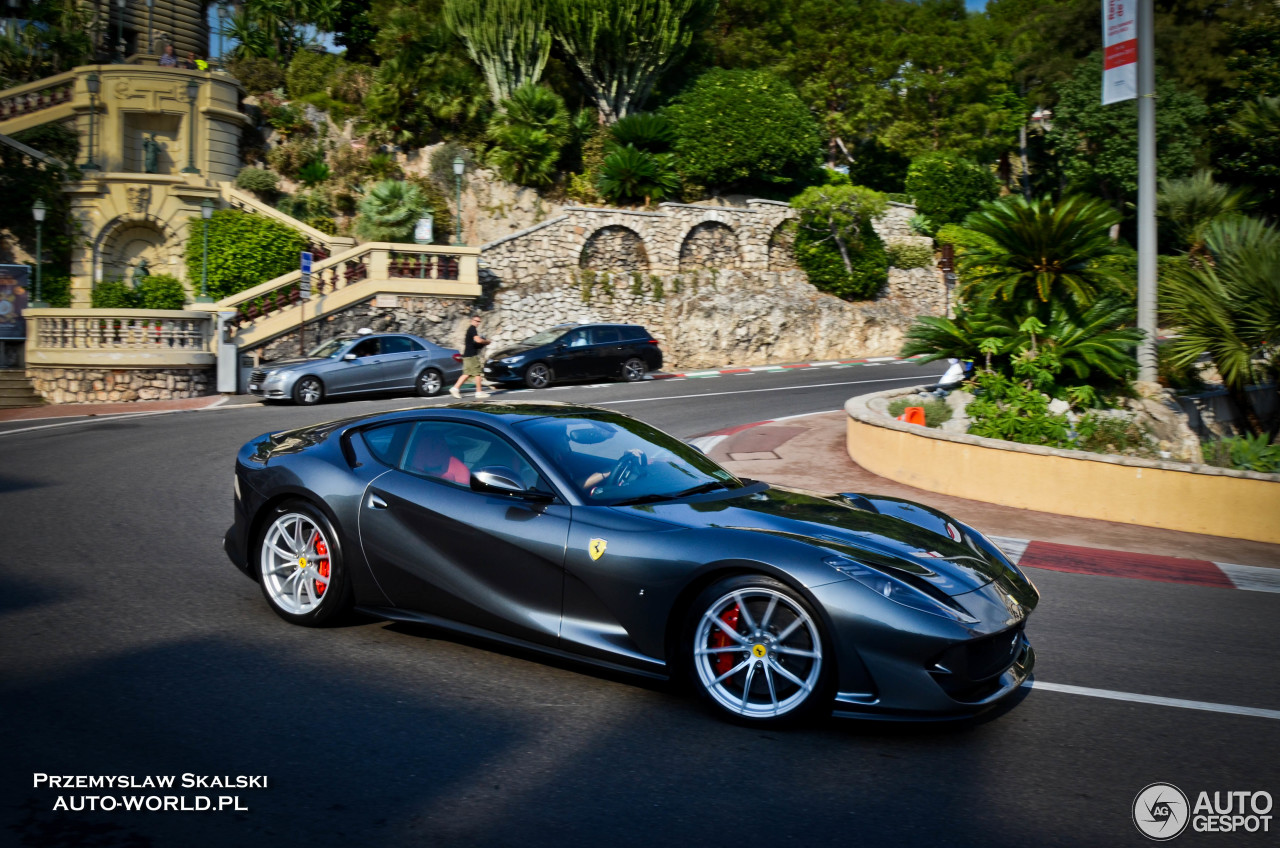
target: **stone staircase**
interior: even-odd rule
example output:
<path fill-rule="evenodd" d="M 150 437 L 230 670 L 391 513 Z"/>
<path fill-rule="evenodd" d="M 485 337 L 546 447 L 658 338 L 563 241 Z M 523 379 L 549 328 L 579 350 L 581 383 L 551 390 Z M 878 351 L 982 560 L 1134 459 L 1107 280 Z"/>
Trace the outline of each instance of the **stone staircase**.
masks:
<path fill-rule="evenodd" d="M 7 409 L 38 406 L 43 405 L 45 401 L 35 392 L 31 381 L 27 376 L 25 370 L 19 369 L 0 369 L 0 409 Z"/>

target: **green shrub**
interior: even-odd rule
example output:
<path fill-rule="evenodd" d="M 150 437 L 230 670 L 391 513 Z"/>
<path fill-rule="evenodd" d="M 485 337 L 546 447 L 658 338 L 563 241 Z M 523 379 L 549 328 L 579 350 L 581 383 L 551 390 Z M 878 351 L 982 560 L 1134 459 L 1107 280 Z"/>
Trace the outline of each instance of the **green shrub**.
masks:
<path fill-rule="evenodd" d="M 455 158 L 459 157 L 463 159 L 465 171 L 469 172 L 475 168 L 475 158 L 472 152 L 455 141 L 447 141 L 435 149 L 430 155 L 430 175 L 433 181 L 450 192 L 454 191 L 456 177 L 453 170 Z"/>
<path fill-rule="evenodd" d="M 821 134 L 817 122 L 790 84 L 767 71 L 713 69 L 700 77 L 665 110 L 675 135 L 674 148 L 685 177 L 703 185 L 776 185 L 792 182 L 815 168 L 820 158 Z"/>
<path fill-rule="evenodd" d="M 488 157 L 504 179 L 521 185 L 543 187 L 550 185 L 555 179 L 557 162 L 570 134 L 569 115 L 562 98 L 544 86 L 528 83 L 515 91 L 509 99 L 502 101 L 503 109 L 496 114 L 490 123 L 489 136 L 495 144 Z"/>
<path fill-rule="evenodd" d="M 890 402 L 888 408 L 889 414 L 895 418 L 902 415 L 906 408 L 918 406 L 923 408 L 927 427 L 934 429 L 952 418 L 952 411 L 950 407 L 945 401 L 938 399 L 923 399 L 916 396 L 909 396 L 895 399 Z"/>
<path fill-rule="evenodd" d="M 224 209 L 215 212 L 207 224 L 209 228 L 208 292 L 215 299 L 235 294 L 299 268 L 300 253 L 306 246 L 306 239 L 295 230 L 272 219 L 234 209 Z M 190 222 L 186 251 L 187 279 L 200 280 L 203 255 L 202 220 L 195 216 Z"/>
<path fill-rule="evenodd" d="M 1038 388 L 995 372 L 983 372 L 975 376 L 976 397 L 966 410 L 972 420 L 969 430 L 969 434 L 1021 443 L 1061 448 L 1071 448 L 1076 445 L 1071 437 L 1070 423 L 1066 416 L 1048 412 L 1050 398 Z"/>
<path fill-rule="evenodd" d="M 358 105 L 362 104 L 372 87 L 374 69 L 367 65 L 344 61 L 337 66 L 329 81 L 328 93 L 334 98 L 345 103 Z"/>
<path fill-rule="evenodd" d="M 309 187 L 313 187 L 330 179 L 331 171 L 328 165 L 323 161 L 318 159 L 307 163 L 298 170 L 298 180 Z"/>
<path fill-rule="evenodd" d="M 401 181 L 384 181 L 375 185 L 359 203 L 359 215 L 356 222 L 356 232 L 363 240 L 379 242 L 410 242 L 415 225 L 426 205 L 419 190 L 413 184 Z"/>
<path fill-rule="evenodd" d="M 283 176 L 292 179 L 296 179 L 301 169 L 312 162 L 323 158 L 323 150 L 311 139 L 291 139 L 284 144 L 271 149 L 267 157 L 270 165 Z"/>
<path fill-rule="evenodd" d="M 906 179 L 906 189 L 915 199 L 918 212 L 928 217 L 935 227 L 961 221 L 967 214 L 998 195 L 998 183 L 994 174 L 988 169 L 959 155 L 946 152 L 935 152 L 916 158 L 909 166 Z"/>
<path fill-rule="evenodd" d="M 253 192 L 261 196 L 271 196 L 277 192 L 279 183 L 279 175 L 273 171 L 252 166 L 244 166 L 237 175 L 235 183 L 237 188 Z"/>
<path fill-rule="evenodd" d="M 255 58 L 233 59 L 227 63 L 227 71 L 243 85 L 247 93 L 253 95 L 261 95 L 267 92 L 283 88 L 286 83 L 286 74 L 277 61 L 256 56 Z"/>
<path fill-rule="evenodd" d="M 41 298 L 53 308 L 69 308 L 71 300 L 70 285 L 70 277 L 64 274 L 49 274 L 47 270 L 42 274 L 41 285 Z M 34 280 L 32 280 L 32 296 L 34 299 Z"/>
<path fill-rule="evenodd" d="M 896 243 L 887 246 L 887 254 L 890 267 L 901 269 L 925 268 L 931 265 L 933 261 L 933 251 L 930 246 L 900 243 Z"/>
<path fill-rule="evenodd" d="M 889 192 L 887 195 L 888 200 L 894 202 L 911 205 L 914 204 L 914 200 L 909 194 L 898 192 Z"/>
<path fill-rule="evenodd" d="M 136 292 L 122 280 L 105 280 L 98 283 L 93 289 L 91 300 L 92 308 L 108 309 L 139 308 L 139 299 Z"/>
<path fill-rule="evenodd" d="M 301 98 L 314 93 L 328 93 L 330 79 L 343 63 L 339 56 L 327 53 L 321 53 L 310 50 L 302 50 L 295 54 L 288 67 L 286 78 L 288 94 L 293 98 Z"/>
<path fill-rule="evenodd" d="M 1157 454 L 1147 436 L 1147 430 L 1134 420 L 1087 413 L 1079 418 L 1075 428 L 1077 432 L 1076 449 L 1101 453 L 1153 457 Z"/>
<path fill-rule="evenodd" d="M 1266 473 L 1280 473 L 1280 444 L 1270 444 L 1267 434 L 1258 434 L 1226 438 L 1218 441 L 1205 442 L 1201 445 L 1205 463 L 1215 466 Z"/>
<path fill-rule="evenodd" d="M 337 235 L 337 226 L 332 218 L 324 216 L 313 216 L 306 219 L 305 223 L 313 228 L 329 235 Z"/>
<path fill-rule="evenodd" d="M 609 128 L 609 133 L 616 144 L 623 147 L 629 145 L 648 152 L 665 152 L 670 148 L 675 138 L 674 130 L 669 120 L 662 113 L 632 113 L 621 119 Z"/>
<path fill-rule="evenodd" d="M 868 221 L 861 229 L 859 245 L 849 245 L 851 271 L 847 269 L 839 249 L 831 239 L 823 240 L 821 234 L 802 227 L 797 230 L 793 251 L 797 265 L 805 272 L 810 283 L 820 290 L 849 301 L 871 299 L 886 285 L 888 277 L 888 257 L 883 243 Z"/>
<path fill-rule="evenodd" d="M 613 203 L 624 203 L 636 201 L 659 201 L 667 198 L 679 189 L 680 180 L 671 154 L 647 152 L 629 144 L 625 146 L 616 146 L 605 156 L 595 188 L 604 198 Z"/>
<path fill-rule="evenodd" d="M 332 194 L 328 189 L 322 186 L 309 191 L 301 191 L 294 195 L 283 195 L 275 205 L 278 210 L 299 220 L 305 220 L 315 217 L 330 217 L 334 211 L 334 204 Z"/>
<path fill-rule="evenodd" d="M 162 274 L 145 277 L 138 282 L 134 293 L 141 308 L 179 310 L 185 307 L 187 300 L 185 289 L 180 281 L 172 275 Z"/>

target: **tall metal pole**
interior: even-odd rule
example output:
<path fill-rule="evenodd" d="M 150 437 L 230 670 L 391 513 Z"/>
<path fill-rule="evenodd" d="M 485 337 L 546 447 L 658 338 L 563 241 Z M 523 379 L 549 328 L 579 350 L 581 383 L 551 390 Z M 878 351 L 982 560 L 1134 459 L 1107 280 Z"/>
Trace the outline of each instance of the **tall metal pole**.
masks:
<path fill-rule="evenodd" d="M 1154 44 L 1153 0 L 1139 0 L 1137 19 L 1138 51 L 1138 295 L 1138 327 L 1145 335 L 1138 348 L 1139 381 L 1155 382 L 1158 374 L 1156 344 L 1157 314 L 1157 291 L 1156 154 Z"/>

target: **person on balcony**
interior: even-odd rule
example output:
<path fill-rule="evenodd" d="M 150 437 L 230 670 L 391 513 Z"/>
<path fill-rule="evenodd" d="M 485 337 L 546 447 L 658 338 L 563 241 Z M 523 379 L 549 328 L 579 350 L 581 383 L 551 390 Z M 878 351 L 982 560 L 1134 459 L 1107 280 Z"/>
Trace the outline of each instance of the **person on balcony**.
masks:
<path fill-rule="evenodd" d="M 172 44 L 166 44 L 163 53 L 160 57 L 158 63 L 161 67 L 177 67 L 178 61 Z"/>

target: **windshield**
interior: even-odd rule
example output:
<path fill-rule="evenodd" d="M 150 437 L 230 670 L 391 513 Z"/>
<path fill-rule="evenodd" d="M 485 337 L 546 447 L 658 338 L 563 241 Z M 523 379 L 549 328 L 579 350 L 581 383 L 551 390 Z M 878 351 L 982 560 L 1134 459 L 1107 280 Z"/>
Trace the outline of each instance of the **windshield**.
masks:
<path fill-rule="evenodd" d="M 561 326 L 542 331 L 521 341 L 519 345 L 537 346 L 549 343 L 559 338 L 574 326 Z"/>
<path fill-rule="evenodd" d="M 606 505 L 653 502 L 720 489 L 736 489 L 745 485 L 698 450 L 647 424 L 617 413 L 600 412 L 584 415 L 533 419 L 516 425 L 562 473 L 572 484 L 579 495 L 588 502 Z"/>
<path fill-rule="evenodd" d="M 309 356 L 313 358 L 330 358 L 334 357 L 347 345 L 352 341 L 352 337 L 338 337 L 318 345 L 309 352 Z"/>

